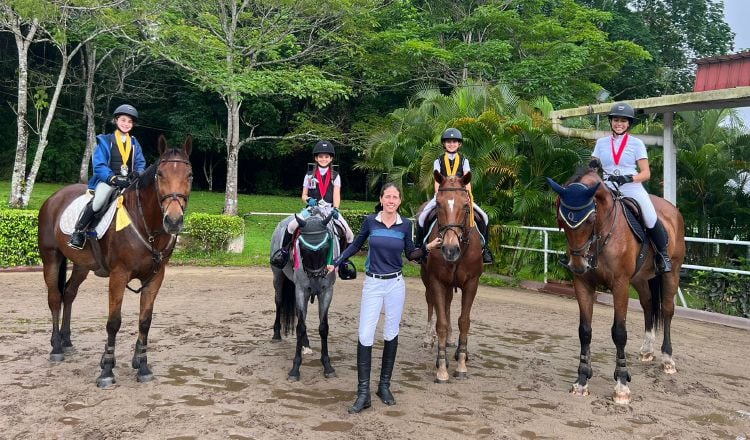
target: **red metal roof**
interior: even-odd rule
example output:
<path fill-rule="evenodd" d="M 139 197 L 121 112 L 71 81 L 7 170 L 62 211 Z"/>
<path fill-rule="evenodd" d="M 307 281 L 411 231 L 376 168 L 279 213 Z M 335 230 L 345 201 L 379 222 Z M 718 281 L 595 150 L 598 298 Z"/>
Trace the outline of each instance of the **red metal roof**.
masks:
<path fill-rule="evenodd" d="M 716 56 L 712 57 L 694 60 L 698 66 L 694 88 L 694 92 L 724 89 L 746 86 L 750 86 L 750 50 L 733 54 Z"/>

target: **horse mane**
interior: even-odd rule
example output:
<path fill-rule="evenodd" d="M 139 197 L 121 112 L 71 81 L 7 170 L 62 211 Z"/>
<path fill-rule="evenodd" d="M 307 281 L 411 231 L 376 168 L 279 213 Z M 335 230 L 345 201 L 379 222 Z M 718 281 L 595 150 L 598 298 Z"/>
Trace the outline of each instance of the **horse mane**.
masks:
<path fill-rule="evenodd" d="M 580 182 L 586 175 L 592 174 L 596 176 L 598 181 L 602 180 L 601 179 L 598 174 L 597 168 L 592 168 L 585 166 L 577 168 L 575 173 L 566 181 L 564 187 L 572 183 Z"/>

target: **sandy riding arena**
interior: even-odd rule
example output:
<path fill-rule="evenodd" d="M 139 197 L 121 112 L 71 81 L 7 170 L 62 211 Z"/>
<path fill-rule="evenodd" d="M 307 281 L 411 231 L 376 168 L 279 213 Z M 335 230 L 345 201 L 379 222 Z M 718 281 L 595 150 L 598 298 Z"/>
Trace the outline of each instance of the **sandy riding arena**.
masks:
<path fill-rule="evenodd" d="M 373 352 L 373 407 L 357 415 L 346 414 L 356 392 L 356 331 L 362 279 L 337 282 L 330 312 L 330 352 L 338 377 L 325 380 L 319 358 L 317 303 L 311 307 L 308 319 L 312 353 L 304 356 L 299 383 L 286 381 L 294 352 L 294 336 L 277 343 L 271 342 L 274 311 L 271 269 L 170 267 L 156 303 L 147 356 L 156 380 L 138 384 L 130 364 L 137 331 L 138 296 L 126 291 L 122 326 L 116 343 L 116 386 L 101 390 L 95 384 L 106 339 L 106 280 L 91 275 L 82 287 L 73 309 L 72 340 L 77 350 L 57 365 L 49 362 L 51 323 L 41 272 L 0 273 L 3 294 L 0 303 L 0 439 L 299 439 L 550 439 L 746 439 L 750 432 L 750 332 L 676 317 L 672 333 L 677 375 L 662 374 L 659 363 L 643 364 L 637 360 L 643 333 L 642 313 L 629 311 L 627 356 L 632 376 L 632 403 L 625 407 L 612 403 L 614 348 L 610 335 L 612 308 L 598 304 L 594 310 L 592 351 L 594 375 L 588 386 L 592 395 L 577 398 L 568 393 L 578 366 L 578 307 L 574 299 L 521 290 L 481 287 L 474 303 L 469 344 L 469 380 L 434 384 L 435 349 L 422 347 L 426 305 L 420 280 L 407 279 L 407 299 L 392 387 L 398 405 L 386 408 L 375 395 L 382 347 L 380 327 Z M 454 326 L 459 314 L 455 299 L 453 312 Z"/>

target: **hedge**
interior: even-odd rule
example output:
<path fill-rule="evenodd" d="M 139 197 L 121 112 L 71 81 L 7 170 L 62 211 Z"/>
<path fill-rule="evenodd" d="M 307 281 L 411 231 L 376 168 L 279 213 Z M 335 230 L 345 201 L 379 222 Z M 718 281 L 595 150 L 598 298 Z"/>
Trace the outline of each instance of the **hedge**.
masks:
<path fill-rule="evenodd" d="M 211 252 L 220 251 L 224 251 L 230 240 L 244 234 L 244 222 L 241 217 L 235 216 L 218 215 L 202 213 L 191 213 L 186 216 L 185 221 L 185 229 L 184 233 L 187 237 L 185 241 L 185 247 L 188 251 L 195 250 L 201 250 Z"/>
<path fill-rule="evenodd" d="M 0 267 L 35 265 L 41 264 L 41 260 L 38 247 L 38 211 L 32 210 L 0 209 Z"/>

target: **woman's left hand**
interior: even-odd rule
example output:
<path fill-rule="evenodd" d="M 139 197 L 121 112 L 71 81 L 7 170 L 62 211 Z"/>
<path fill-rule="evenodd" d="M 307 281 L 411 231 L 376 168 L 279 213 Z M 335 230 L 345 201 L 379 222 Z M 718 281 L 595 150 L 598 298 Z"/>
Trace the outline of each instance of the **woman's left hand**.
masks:
<path fill-rule="evenodd" d="M 328 272 L 331 273 L 329 272 L 334 272 L 335 270 L 335 266 L 331 265 L 327 265 L 326 267 Z"/>
<path fill-rule="evenodd" d="M 434 240 L 427 244 L 427 250 L 430 251 L 433 249 L 440 247 L 442 244 L 442 238 L 438 237 L 434 239 Z"/>

